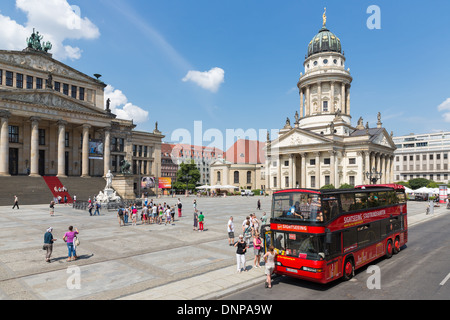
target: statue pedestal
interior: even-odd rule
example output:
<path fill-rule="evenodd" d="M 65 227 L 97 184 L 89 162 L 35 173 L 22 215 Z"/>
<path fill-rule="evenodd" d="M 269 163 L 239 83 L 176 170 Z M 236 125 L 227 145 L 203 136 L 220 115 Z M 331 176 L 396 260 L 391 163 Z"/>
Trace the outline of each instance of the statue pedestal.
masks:
<path fill-rule="evenodd" d="M 118 196 L 125 200 L 132 200 L 136 199 L 136 196 L 134 192 L 134 178 L 132 175 L 118 174 L 117 173 L 112 181 L 112 186 L 117 193 Z M 113 190 L 111 189 L 107 189 L 104 191 L 109 190 Z"/>

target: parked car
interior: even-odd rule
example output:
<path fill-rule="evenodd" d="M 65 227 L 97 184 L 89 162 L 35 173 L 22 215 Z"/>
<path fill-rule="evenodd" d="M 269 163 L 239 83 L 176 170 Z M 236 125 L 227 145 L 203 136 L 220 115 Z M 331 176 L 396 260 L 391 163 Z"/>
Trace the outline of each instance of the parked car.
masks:
<path fill-rule="evenodd" d="M 254 196 L 254 193 L 250 190 L 241 190 L 241 196 Z"/>

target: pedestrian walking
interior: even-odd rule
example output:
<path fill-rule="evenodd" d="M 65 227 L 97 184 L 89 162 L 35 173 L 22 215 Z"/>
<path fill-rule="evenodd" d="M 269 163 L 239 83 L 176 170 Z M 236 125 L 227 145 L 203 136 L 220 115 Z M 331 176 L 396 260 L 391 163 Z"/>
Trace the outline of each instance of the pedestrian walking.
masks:
<path fill-rule="evenodd" d="M 137 222 L 137 209 L 134 207 L 131 206 L 130 205 L 129 210 L 131 213 L 132 221 L 132 225 L 135 226 L 136 226 Z"/>
<path fill-rule="evenodd" d="M 194 216 L 193 214 L 194 221 L 193 226 L 193 230 L 196 231 L 198 230 L 198 211 L 196 210 L 194 210 Z"/>
<path fill-rule="evenodd" d="M 50 203 L 50 216 L 54 217 L 52 216 L 54 216 L 54 211 L 55 203 L 56 202 L 52 201 Z"/>
<path fill-rule="evenodd" d="M 267 223 L 267 219 L 266 212 L 264 212 L 262 217 L 261 218 L 261 224 L 264 225 Z"/>
<path fill-rule="evenodd" d="M 92 201 L 91 203 L 89 198 L 88 210 L 91 217 L 92 216 L 92 212 L 93 206 Z"/>
<path fill-rule="evenodd" d="M 182 215 L 182 204 L 180 200 L 180 198 L 178 198 L 178 204 L 177 202 L 178 212 L 178 217 L 181 217 Z"/>
<path fill-rule="evenodd" d="M 201 211 L 199 217 L 198 215 L 199 228 L 199 232 L 203 232 L 204 230 L 204 220 L 205 218 L 202 212 Z"/>
<path fill-rule="evenodd" d="M 276 254 L 274 251 L 274 247 L 270 246 L 267 252 L 264 256 L 265 266 L 265 273 L 267 278 L 265 284 L 266 288 L 271 288 L 272 282 L 271 276 L 274 270 L 275 266 L 275 262 Z"/>
<path fill-rule="evenodd" d="M 250 246 L 250 242 L 252 235 L 252 227 L 250 221 L 247 221 L 244 227 L 243 228 L 243 234 L 245 241 L 246 242 L 248 247 Z"/>
<path fill-rule="evenodd" d="M 239 274 L 242 270 L 247 271 L 246 269 L 245 262 L 246 264 L 245 258 L 245 254 L 247 250 L 248 247 L 244 239 L 243 235 L 239 235 L 239 241 L 235 243 L 234 247 L 236 247 L 236 255 L 237 267 L 237 271 Z"/>
<path fill-rule="evenodd" d="M 96 215 L 100 215 L 100 212 L 99 211 L 101 207 L 101 205 L 97 200 L 95 203 L 95 209 L 94 216 Z"/>
<path fill-rule="evenodd" d="M 63 238 L 63 239 L 66 243 L 68 248 L 68 258 L 67 260 L 68 262 L 76 260 L 78 258 L 76 254 L 76 249 L 74 244 L 74 240 L 77 234 L 79 234 L 79 233 L 78 229 L 73 227 L 74 226 L 69 226 L 68 230 L 65 234 Z M 75 231 L 72 230 L 76 229 L 75 230 Z"/>
<path fill-rule="evenodd" d="M 16 206 L 18 210 L 19 208 L 19 200 L 17 196 L 15 194 L 14 199 L 14 204 L 12 208 L 13 209 L 15 209 Z"/>
<path fill-rule="evenodd" d="M 165 213 L 165 224 L 166 226 L 168 222 L 170 225 L 171 221 L 171 213 L 170 206 L 167 205 Z"/>
<path fill-rule="evenodd" d="M 58 239 L 54 239 L 52 234 L 53 228 L 51 227 L 49 227 L 44 235 L 44 244 L 43 249 L 46 250 L 46 262 L 50 263 L 52 261 L 50 260 L 53 248 L 53 243 Z"/>
<path fill-rule="evenodd" d="M 255 253 L 254 263 L 254 267 L 256 268 L 260 268 L 261 250 L 262 248 L 261 243 L 262 245 L 262 241 L 260 237 L 258 232 L 256 232 L 253 241 L 254 255 Z"/>
<path fill-rule="evenodd" d="M 234 244 L 234 240 L 235 236 L 234 233 L 235 229 L 234 228 L 233 217 L 231 216 L 228 222 L 227 227 L 228 236 L 229 246 L 233 246 Z"/>
<path fill-rule="evenodd" d="M 261 203 L 260 199 L 258 199 L 257 204 L 257 209 L 260 210 L 261 210 Z"/>
<path fill-rule="evenodd" d="M 176 222 L 175 221 L 175 205 L 170 208 L 171 218 L 172 223 Z"/>
<path fill-rule="evenodd" d="M 119 227 L 123 226 L 122 225 L 122 223 L 124 227 L 125 225 L 124 217 L 126 213 L 124 208 L 119 208 L 118 211 L 117 215 L 118 217 L 119 223 Z"/>

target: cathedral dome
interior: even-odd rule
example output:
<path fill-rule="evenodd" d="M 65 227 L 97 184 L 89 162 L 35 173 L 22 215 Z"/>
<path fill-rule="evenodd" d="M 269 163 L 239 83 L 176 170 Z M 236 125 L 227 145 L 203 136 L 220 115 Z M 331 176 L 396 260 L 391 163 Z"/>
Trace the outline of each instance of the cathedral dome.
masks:
<path fill-rule="evenodd" d="M 342 53 L 341 43 L 339 38 L 331 32 L 324 26 L 322 29 L 320 29 L 318 34 L 314 36 L 314 37 L 309 44 L 308 49 L 308 53 L 307 58 L 314 54 L 318 53 L 327 52 L 333 52 Z"/>

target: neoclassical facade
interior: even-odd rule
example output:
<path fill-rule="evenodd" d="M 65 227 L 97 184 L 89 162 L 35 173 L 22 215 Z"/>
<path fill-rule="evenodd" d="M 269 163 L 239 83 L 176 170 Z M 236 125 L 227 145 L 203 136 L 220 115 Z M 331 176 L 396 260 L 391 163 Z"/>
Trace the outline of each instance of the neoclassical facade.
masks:
<path fill-rule="evenodd" d="M 393 181 L 393 165 L 395 146 L 391 136 L 382 126 L 380 113 L 376 127 L 370 128 L 368 122 L 364 126 L 363 118 L 359 119 L 356 127 L 352 126 L 352 119 L 350 105 L 350 90 L 353 79 L 345 65 L 346 60 L 342 50 L 340 39 L 326 28 L 325 19 L 323 26 L 308 45 L 308 52 L 304 62 L 304 70 L 297 85 L 300 95 L 300 112 L 296 111 L 294 124 L 288 118 L 277 139 L 273 140 L 268 136 L 266 149 L 267 157 L 265 167 L 269 190 L 275 190 L 298 187 L 319 189 L 325 185 L 333 185 L 337 188 L 344 184 L 358 185 L 371 183 L 366 173 L 375 171 L 383 173 L 377 183 L 389 183 Z"/>
<path fill-rule="evenodd" d="M 120 161 L 125 160 L 138 166 L 141 174 L 159 176 L 161 142 L 163 135 L 156 129 L 152 132 L 134 132 L 135 126 L 132 121 L 119 119 L 110 111 L 108 102 L 105 109 L 104 92 L 105 84 L 99 79 L 100 75 L 91 77 L 56 60 L 46 51 L 29 47 L 21 51 L 10 51 L 0 50 L 0 176 L 27 175 L 31 177 L 38 177 L 48 175 L 55 175 L 59 177 L 76 176 L 86 177 L 103 176 L 110 170 L 117 173 L 120 169 Z M 103 141 L 103 151 L 101 156 L 95 159 L 90 141 Z M 135 152 L 136 149 L 147 152 Z"/>

